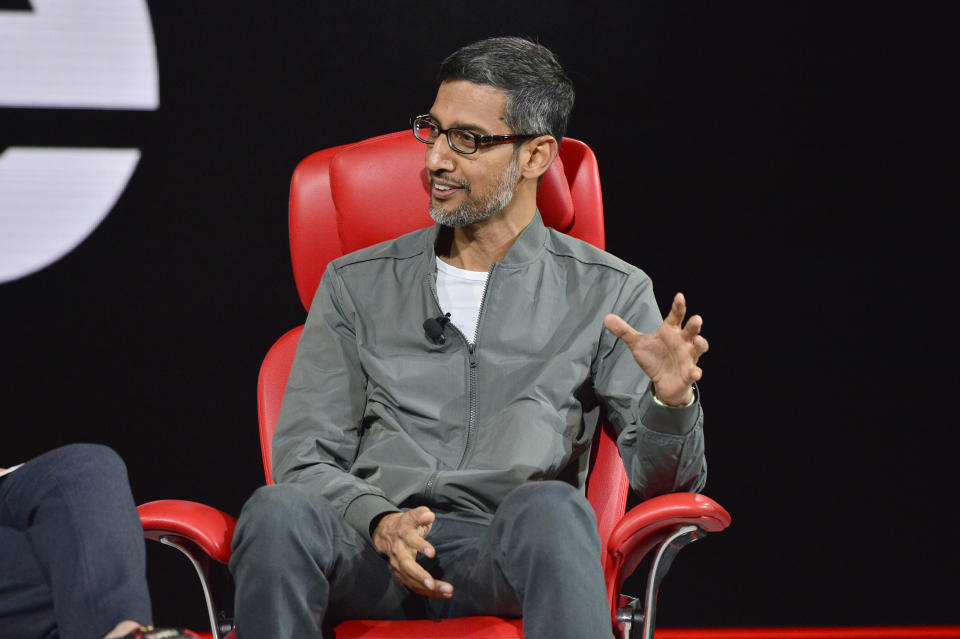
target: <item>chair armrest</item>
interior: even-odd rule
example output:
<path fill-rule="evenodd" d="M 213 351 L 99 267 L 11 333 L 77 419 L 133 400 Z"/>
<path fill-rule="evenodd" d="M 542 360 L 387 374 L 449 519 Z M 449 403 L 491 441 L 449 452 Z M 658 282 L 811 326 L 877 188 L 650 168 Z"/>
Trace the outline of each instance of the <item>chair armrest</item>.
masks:
<path fill-rule="evenodd" d="M 637 536 L 642 535 L 645 530 L 654 530 L 677 523 L 698 525 L 707 532 L 716 532 L 725 529 L 731 523 L 731 516 L 725 509 L 712 499 L 704 495 L 695 493 L 672 493 L 655 497 L 645 501 L 628 511 L 615 527 L 610 536 L 608 543 L 608 552 L 615 553 L 626 551 L 637 541 Z"/>
<path fill-rule="evenodd" d="M 209 556 L 221 563 L 227 563 L 231 555 L 231 543 L 236 523 L 233 517 L 219 510 L 199 503 L 181 500 L 161 500 L 143 504 L 137 507 L 146 538 L 157 541 L 164 536 L 176 536 L 193 542 Z"/>
<path fill-rule="evenodd" d="M 658 545 L 675 530 L 684 525 L 695 525 L 705 533 L 721 531 L 730 525 L 731 515 L 711 498 L 695 493 L 673 493 L 655 497 L 645 501 L 628 511 L 615 527 L 608 540 L 607 547 L 610 569 L 606 576 L 607 587 L 611 602 L 615 602 L 623 583 L 649 551 Z"/>

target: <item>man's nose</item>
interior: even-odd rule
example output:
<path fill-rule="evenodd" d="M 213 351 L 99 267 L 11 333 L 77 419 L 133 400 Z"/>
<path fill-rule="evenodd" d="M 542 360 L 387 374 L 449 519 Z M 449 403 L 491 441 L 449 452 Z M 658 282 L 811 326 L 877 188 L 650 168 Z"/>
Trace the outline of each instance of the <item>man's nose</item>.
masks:
<path fill-rule="evenodd" d="M 454 158 L 456 152 L 451 149 L 447 140 L 446 135 L 439 135 L 434 143 L 427 146 L 426 153 L 426 169 L 431 173 L 436 172 L 453 171 L 455 167 Z"/>

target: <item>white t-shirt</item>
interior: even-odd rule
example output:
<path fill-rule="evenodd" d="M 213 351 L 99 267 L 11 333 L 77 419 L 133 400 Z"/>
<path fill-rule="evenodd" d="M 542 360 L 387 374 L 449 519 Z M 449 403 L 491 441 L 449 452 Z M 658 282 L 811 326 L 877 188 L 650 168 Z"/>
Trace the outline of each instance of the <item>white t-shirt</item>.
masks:
<path fill-rule="evenodd" d="M 440 306 L 444 313 L 450 313 L 450 320 L 463 334 L 472 345 L 475 341 L 478 318 L 484 290 L 489 272 L 471 271 L 451 266 L 437 257 L 437 290 Z"/>

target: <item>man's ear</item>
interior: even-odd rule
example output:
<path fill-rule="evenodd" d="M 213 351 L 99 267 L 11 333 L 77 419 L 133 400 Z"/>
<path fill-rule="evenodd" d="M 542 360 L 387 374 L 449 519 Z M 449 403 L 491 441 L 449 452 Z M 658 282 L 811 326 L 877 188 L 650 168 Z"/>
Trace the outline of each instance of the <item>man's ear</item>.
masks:
<path fill-rule="evenodd" d="M 542 135 L 527 141 L 524 145 L 524 151 L 522 155 L 521 174 L 525 178 L 537 180 L 546 172 L 557 155 L 559 150 L 557 140 L 551 135 Z"/>

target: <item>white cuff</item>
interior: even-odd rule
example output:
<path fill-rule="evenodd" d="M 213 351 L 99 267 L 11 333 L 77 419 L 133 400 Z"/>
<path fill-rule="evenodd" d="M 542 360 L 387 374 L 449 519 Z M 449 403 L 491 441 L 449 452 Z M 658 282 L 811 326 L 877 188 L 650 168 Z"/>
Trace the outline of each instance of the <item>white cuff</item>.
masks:
<path fill-rule="evenodd" d="M 690 407 L 696 400 L 696 393 L 694 393 L 688 403 L 680 406 L 675 406 L 666 404 L 659 399 L 655 391 L 653 391 L 653 399 L 655 403 L 661 406 L 671 408 Z"/>

